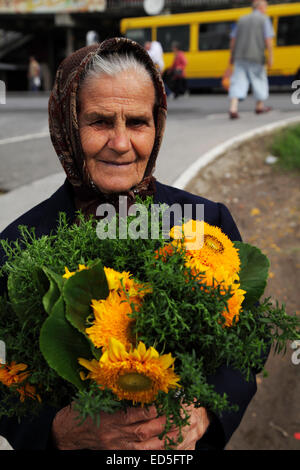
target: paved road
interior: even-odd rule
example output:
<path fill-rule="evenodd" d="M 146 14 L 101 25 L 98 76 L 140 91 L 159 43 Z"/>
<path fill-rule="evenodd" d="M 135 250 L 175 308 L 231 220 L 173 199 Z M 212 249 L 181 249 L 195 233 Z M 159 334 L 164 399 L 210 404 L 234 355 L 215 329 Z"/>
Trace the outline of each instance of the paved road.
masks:
<path fill-rule="evenodd" d="M 6 105 L 0 105 L 0 188 L 9 192 L 0 197 L 0 231 L 10 222 L 23 212 L 50 195 L 64 179 L 64 174 L 53 149 L 48 132 L 47 103 L 48 99 L 47 95 L 30 96 L 26 94 L 8 94 Z M 185 170 L 204 154 L 231 138 L 266 124 L 278 122 L 284 119 L 299 116 L 300 105 L 292 105 L 290 93 L 272 94 L 269 101 L 275 110 L 265 115 L 257 116 L 253 113 L 253 102 L 250 96 L 240 106 L 241 119 L 232 122 L 228 118 L 227 111 L 228 101 L 227 96 L 222 94 L 196 95 L 186 96 L 176 100 L 170 100 L 166 130 L 155 175 L 160 181 L 171 184 L 179 178 Z M 8 449 L 9 445 L 0 437 L 0 449 Z"/>
<path fill-rule="evenodd" d="M 9 191 L 17 190 L 14 200 L 6 195 L 1 197 L 0 230 L 22 213 L 50 195 L 64 181 L 64 174 L 52 146 L 48 131 L 47 105 L 49 97 L 45 94 L 31 95 L 21 93 L 8 95 L 6 105 L 0 105 L 0 190 Z M 227 115 L 228 99 L 225 94 L 213 94 L 185 96 L 177 100 L 169 100 L 167 126 L 155 174 L 158 180 L 172 185 L 189 166 L 206 152 L 230 138 L 268 123 L 276 122 L 299 114 L 300 105 L 292 105 L 291 93 L 272 94 L 269 102 L 275 109 L 270 113 L 258 116 L 253 113 L 253 101 L 251 95 L 240 106 L 241 119 L 233 121 L 229 120 Z M 24 194 L 23 188 L 29 188 Z"/>

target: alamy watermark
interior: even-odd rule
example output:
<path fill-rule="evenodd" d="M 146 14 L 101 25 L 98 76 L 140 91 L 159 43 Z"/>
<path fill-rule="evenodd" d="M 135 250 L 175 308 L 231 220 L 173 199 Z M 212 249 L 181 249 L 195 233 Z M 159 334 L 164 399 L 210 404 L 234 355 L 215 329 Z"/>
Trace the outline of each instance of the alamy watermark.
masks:
<path fill-rule="evenodd" d="M 6 86 L 4 81 L 0 80 L 0 104 L 6 104 Z"/>
<path fill-rule="evenodd" d="M 101 218 L 97 225 L 96 232 L 99 239 L 139 239 L 159 239 L 161 235 L 164 239 L 170 239 L 170 231 L 173 226 L 182 226 L 183 221 L 187 222 L 192 219 L 200 220 L 204 220 L 204 204 L 186 204 L 182 206 L 177 203 L 170 206 L 156 204 L 152 204 L 147 208 L 144 204 L 136 203 L 127 209 L 127 196 L 119 196 L 119 202 L 118 212 L 119 218 L 116 217 L 116 210 L 114 206 L 108 203 L 99 205 L 96 212 L 96 216 Z M 184 234 L 187 250 L 194 250 L 199 249 L 203 246 L 204 236 L 204 224 L 189 224 L 188 231 Z M 173 239 L 181 239 L 183 235 L 180 229 L 174 233 Z M 129 223 L 127 220 L 127 216 L 131 218 Z"/>
<path fill-rule="evenodd" d="M 4 341 L 2 340 L 0 340 L 0 364 L 5 364 L 6 362 L 6 346 Z"/>
<path fill-rule="evenodd" d="M 291 343 L 291 347 L 294 351 L 295 350 L 292 355 L 291 360 L 294 365 L 299 365 L 300 363 L 300 340 L 296 340 Z"/>
<path fill-rule="evenodd" d="M 294 80 L 291 85 L 292 89 L 296 89 L 295 90 L 292 94 L 291 99 L 292 103 L 296 105 L 299 104 L 300 104 L 300 80 Z"/>

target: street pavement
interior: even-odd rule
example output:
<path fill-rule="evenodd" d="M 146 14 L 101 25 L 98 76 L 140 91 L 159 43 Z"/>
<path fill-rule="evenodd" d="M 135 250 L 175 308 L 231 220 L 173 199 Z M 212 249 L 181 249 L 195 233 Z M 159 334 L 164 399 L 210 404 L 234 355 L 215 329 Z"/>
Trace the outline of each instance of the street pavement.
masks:
<path fill-rule="evenodd" d="M 6 192 L 0 196 L 0 232 L 13 220 L 52 194 L 64 181 L 65 176 L 51 143 L 48 130 L 47 104 L 48 100 L 47 94 L 34 95 L 22 94 L 12 94 L 7 97 L 6 105 L 0 105 L 0 188 Z M 271 94 L 268 104 L 274 107 L 272 112 L 257 116 L 253 111 L 254 102 L 250 95 L 240 106 L 240 120 L 229 120 L 227 111 L 228 99 L 225 94 L 190 95 L 168 101 L 168 116 L 164 139 L 159 155 L 155 175 L 158 180 L 169 185 L 175 185 L 185 171 L 214 149 L 239 136 L 279 122 L 300 118 L 300 105 L 292 104 L 290 93 Z M 7 442 L 0 437 L 0 450 L 10 448 Z M 190 173 L 190 178 L 197 175 Z"/>
<path fill-rule="evenodd" d="M 0 232 L 17 217 L 51 195 L 63 182 L 65 176 L 51 143 L 48 130 L 47 103 L 49 98 L 45 93 L 38 96 L 29 96 L 25 94 L 14 94 L 7 97 L 7 104 L 0 107 L 0 190 L 7 192 L 1 195 Z M 254 101 L 250 95 L 240 106 L 241 119 L 229 121 L 227 111 L 228 99 L 225 94 L 190 95 L 168 101 L 168 116 L 164 139 L 159 155 L 155 175 L 158 180 L 172 186 L 191 165 L 209 151 L 235 137 L 269 124 L 299 116 L 300 106 L 292 104 L 290 92 L 271 95 L 269 102 L 275 109 L 269 113 L 257 116 L 253 111 Z"/>

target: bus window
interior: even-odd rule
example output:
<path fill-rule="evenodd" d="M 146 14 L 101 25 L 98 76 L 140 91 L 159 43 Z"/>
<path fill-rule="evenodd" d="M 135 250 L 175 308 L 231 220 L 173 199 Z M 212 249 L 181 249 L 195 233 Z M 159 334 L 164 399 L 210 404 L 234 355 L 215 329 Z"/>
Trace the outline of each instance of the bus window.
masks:
<path fill-rule="evenodd" d="M 300 45 L 300 15 L 296 16 L 279 17 L 278 27 L 277 40 L 277 46 L 287 46 Z"/>
<path fill-rule="evenodd" d="M 176 26 L 166 26 L 157 28 L 157 41 L 161 43 L 164 52 L 172 52 L 172 43 L 175 41 L 179 43 L 182 51 L 189 51 L 189 25 L 178 25 Z"/>
<path fill-rule="evenodd" d="M 133 40 L 142 45 L 147 41 L 151 41 L 152 40 L 151 35 L 151 28 L 139 28 L 137 29 L 128 29 L 126 32 L 126 37 Z"/>
<path fill-rule="evenodd" d="M 232 29 L 233 23 L 231 22 L 217 22 L 213 23 L 204 23 L 199 25 L 199 42 L 198 46 L 199 50 L 203 51 L 216 50 L 224 50 L 229 49 L 230 33 Z"/>

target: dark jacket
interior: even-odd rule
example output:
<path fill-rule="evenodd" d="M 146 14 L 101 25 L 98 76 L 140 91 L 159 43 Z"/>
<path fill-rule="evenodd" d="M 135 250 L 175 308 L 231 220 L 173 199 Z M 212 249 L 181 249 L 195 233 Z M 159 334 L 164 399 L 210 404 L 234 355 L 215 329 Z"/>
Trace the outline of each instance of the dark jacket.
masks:
<path fill-rule="evenodd" d="M 239 406 L 239 412 L 224 412 L 221 417 L 212 416 L 211 424 L 203 437 L 197 444 L 196 449 L 223 449 L 238 426 L 249 403 L 256 392 L 256 381 L 246 382 L 238 371 L 226 366 L 221 366 L 214 376 L 209 377 L 209 382 L 215 386 L 216 391 L 222 394 L 226 393 L 230 402 Z M 18 226 L 23 225 L 34 227 L 37 236 L 46 235 L 56 230 L 58 213 L 65 212 L 70 222 L 74 221 L 75 211 L 72 194 L 72 185 L 67 181 L 49 198 L 32 209 L 12 223 L 1 233 L 0 238 L 12 241 L 19 237 Z M 47 449 L 52 447 L 51 434 L 51 428 L 54 417 L 58 410 L 45 407 L 37 418 L 31 421 L 23 419 L 19 424 L 15 419 L 1 418 L 0 423 L 0 434 L 7 439 L 14 449 Z M 228 235 L 231 240 L 241 240 L 240 234 L 228 209 L 222 203 L 216 203 L 181 190 L 156 182 L 155 203 L 178 204 L 183 208 L 184 204 L 189 204 L 193 207 L 192 217 L 196 218 L 196 204 L 204 204 L 204 220 L 209 224 L 219 226 Z M 6 283 L 0 278 L 0 294 L 6 290 Z M 0 266 L 5 262 L 4 253 L 0 251 Z"/>

